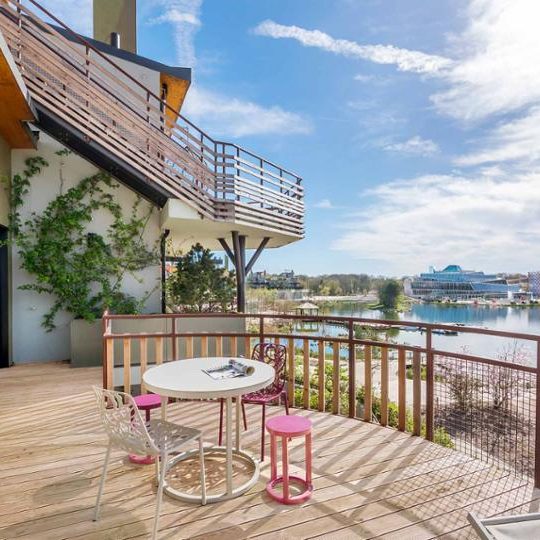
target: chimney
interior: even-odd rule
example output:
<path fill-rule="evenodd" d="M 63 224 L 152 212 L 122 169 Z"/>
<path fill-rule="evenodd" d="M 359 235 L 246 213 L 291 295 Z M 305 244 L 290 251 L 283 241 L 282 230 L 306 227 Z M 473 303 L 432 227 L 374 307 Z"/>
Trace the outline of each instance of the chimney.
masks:
<path fill-rule="evenodd" d="M 93 34 L 95 39 L 119 48 L 135 53 L 137 49 L 136 38 L 136 0 L 93 0 Z"/>

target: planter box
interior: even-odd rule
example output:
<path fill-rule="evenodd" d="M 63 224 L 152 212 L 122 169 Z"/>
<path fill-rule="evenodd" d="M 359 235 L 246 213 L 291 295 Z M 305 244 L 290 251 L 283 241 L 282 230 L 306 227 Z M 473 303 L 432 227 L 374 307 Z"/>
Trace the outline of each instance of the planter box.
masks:
<path fill-rule="evenodd" d="M 103 353 L 102 337 L 103 331 L 101 318 L 91 323 L 81 319 L 75 319 L 70 322 L 71 367 L 86 367 L 101 366 Z"/>

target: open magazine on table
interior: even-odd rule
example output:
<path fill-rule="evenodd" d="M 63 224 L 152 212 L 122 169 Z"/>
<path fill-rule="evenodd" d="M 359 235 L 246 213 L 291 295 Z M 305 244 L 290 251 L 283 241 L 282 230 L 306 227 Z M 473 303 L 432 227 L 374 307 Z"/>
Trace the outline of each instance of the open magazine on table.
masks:
<path fill-rule="evenodd" d="M 248 376 L 254 372 L 254 368 L 231 358 L 228 362 L 221 366 L 202 371 L 214 379 L 218 380 L 223 379 Z"/>

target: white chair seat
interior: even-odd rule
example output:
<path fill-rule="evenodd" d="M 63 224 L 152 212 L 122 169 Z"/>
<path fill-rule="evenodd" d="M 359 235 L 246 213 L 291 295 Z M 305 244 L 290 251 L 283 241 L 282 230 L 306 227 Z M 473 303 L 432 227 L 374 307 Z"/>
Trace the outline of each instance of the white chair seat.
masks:
<path fill-rule="evenodd" d="M 170 422 L 156 419 L 149 422 L 148 427 L 148 431 L 155 444 L 162 453 L 169 453 L 177 451 L 184 445 L 190 441 L 198 439 L 203 434 L 199 430 L 192 428 L 183 426 Z"/>

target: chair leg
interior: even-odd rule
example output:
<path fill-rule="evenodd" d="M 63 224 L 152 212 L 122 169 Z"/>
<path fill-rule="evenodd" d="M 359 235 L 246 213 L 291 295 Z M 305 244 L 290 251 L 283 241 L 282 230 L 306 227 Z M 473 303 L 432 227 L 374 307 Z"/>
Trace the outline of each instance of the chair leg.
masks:
<path fill-rule="evenodd" d="M 157 540 L 157 536 L 159 524 L 159 520 L 163 493 L 164 484 L 167 467 L 168 453 L 161 453 L 161 467 L 157 492 L 156 508 L 154 521 L 154 525 L 152 537 L 153 540 Z"/>
<path fill-rule="evenodd" d="M 265 461 L 264 460 L 265 450 L 265 425 L 266 409 L 266 405 L 264 402 L 262 405 L 262 420 L 261 441 L 261 462 Z"/>
<path fill-rule="evenodd" d="M 111 450 L 111 443 L 109 442 L 106 453 L 99 487 L 98 492 L 94 516 L 94 521 L 97 521 L 99 518 L 99 516 L 101 501 L 109 462 Z"/>
<path fill-rule="evenodd" d="M 223 422 L 224 404 L 224 400 L 220 398 L 220 416 L 219 425 L 218 442 L 218 446 L 222 446 L 223 428 Z"/>
<path fill-rule="evenodd" d="M 242 400 L 242 411 L 244 427 L 244 430 L 247 430 L 247 420 L 245 406 L 245 404 Z"/>
<path fill-rule="evenodd" d="M 284 392 L 283 393 L 283 397 L 286 414 L 287 415 L 289 415 L 289 409 L 288 396 L 286 391 Z"/>
<path fill-rule="evenodd" d="M 199 439 L 199 445 L 200 467 L 200 471 L 201 493 L 202 505 L 206 505 L 206 478 L 205 471 L 204 454 L 203 441 L 202 436 Z"/>

